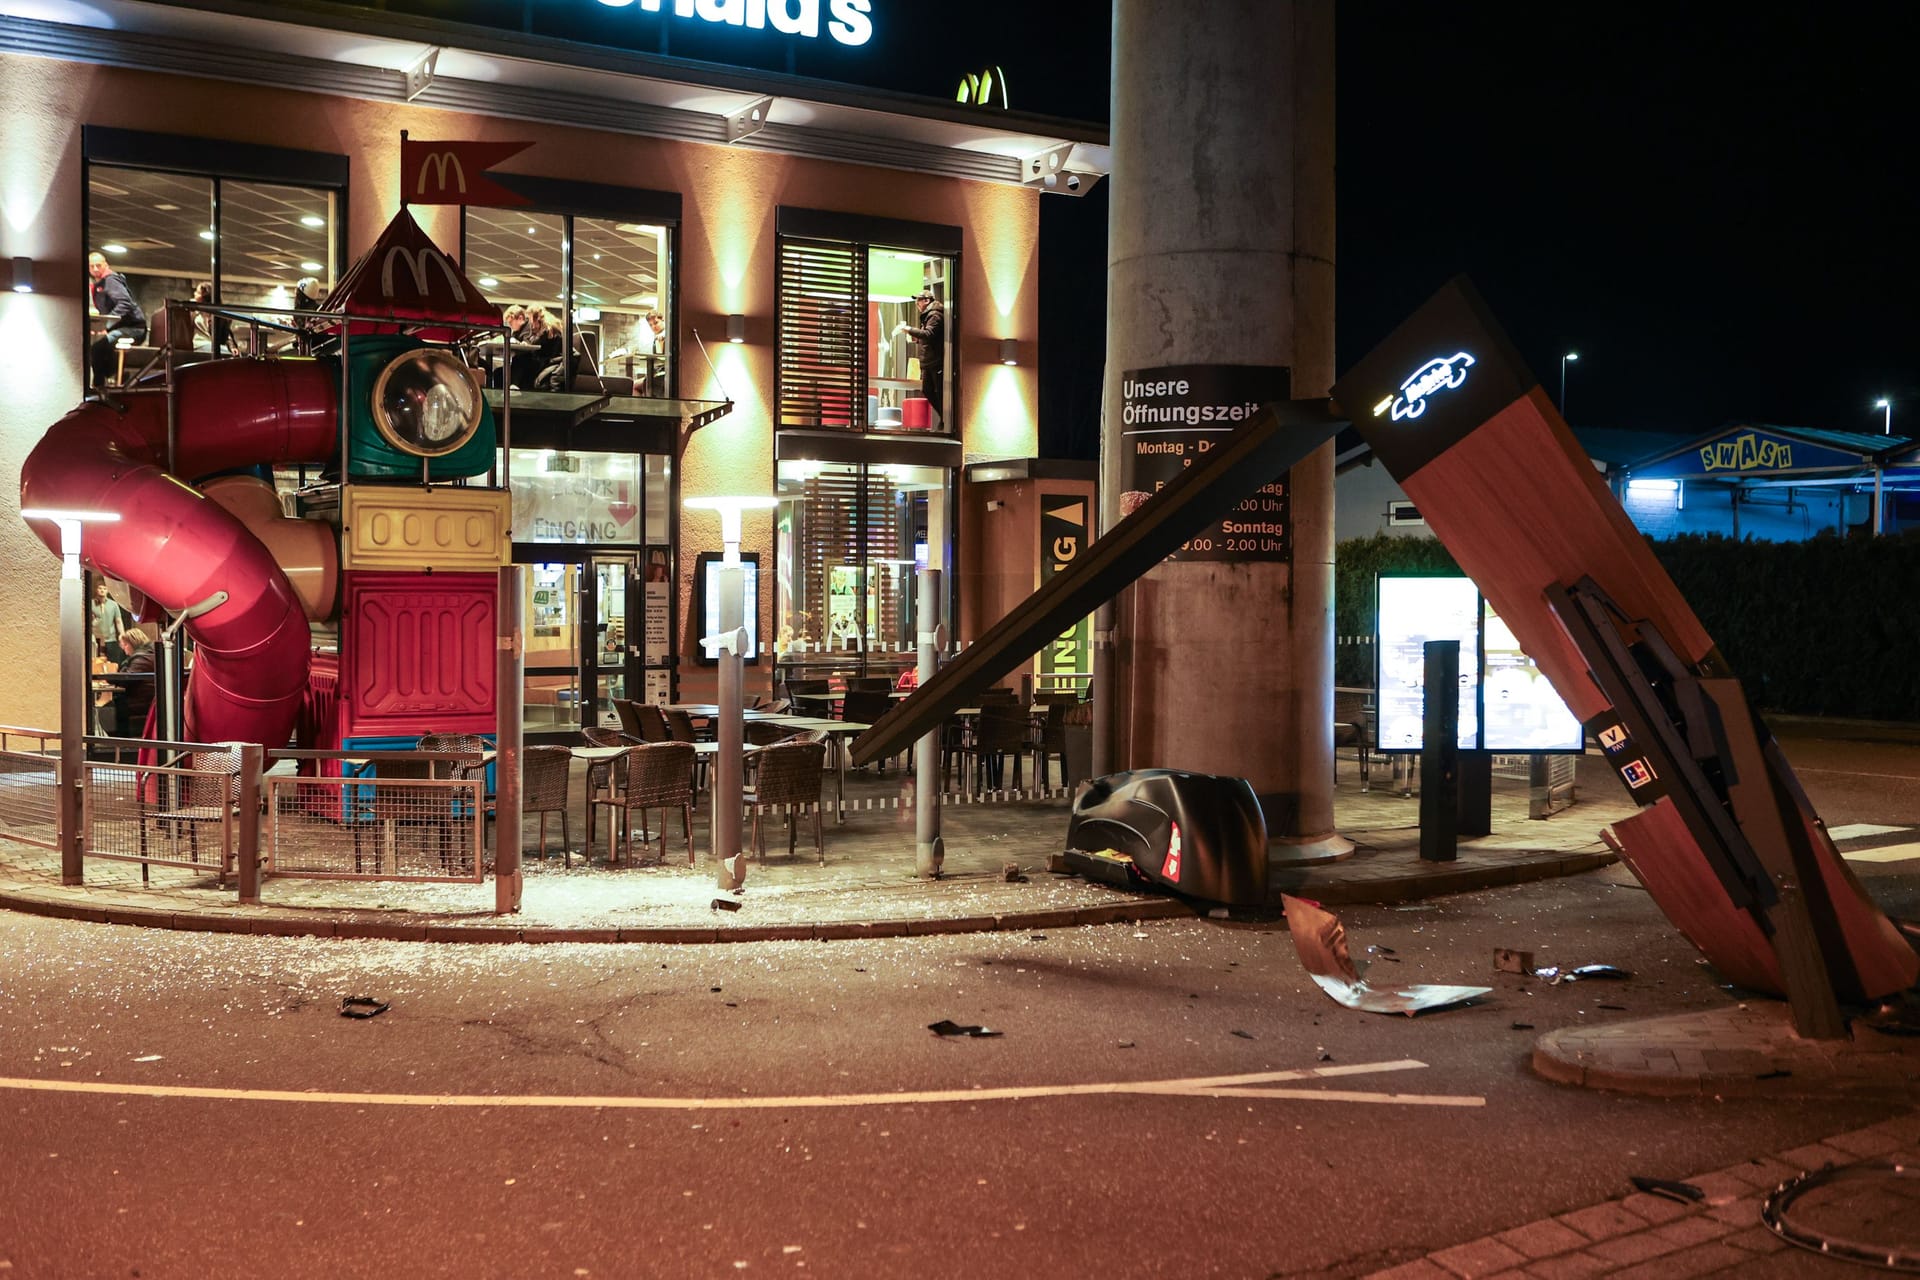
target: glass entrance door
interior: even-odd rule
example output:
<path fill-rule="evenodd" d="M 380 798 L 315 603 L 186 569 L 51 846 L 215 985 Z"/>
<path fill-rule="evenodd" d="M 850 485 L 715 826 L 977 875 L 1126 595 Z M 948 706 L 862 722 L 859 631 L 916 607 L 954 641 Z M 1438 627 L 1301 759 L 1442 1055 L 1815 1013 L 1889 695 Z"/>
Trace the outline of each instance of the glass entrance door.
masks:
<path fill-rule="evenodd" d="M 595 632 L 595 644 L 590 686 L 595 692 L 592 706 L 593 724 L 617 728 L 621 723 L 613 700 L 638 697 L 633 677 L 636 666 L 638 616 L 632 609 L 636 596 L 628 589 L 635 579 L 636 556 L 628 554 L 594 556 L 590 581 Z"/>
<path fill-rule="evenodd" d="M 522 621 L 525 640 L 525 668 L 523 702 L 523 724 L 528 733 L 572 732 L 579 722 L 582 567 L 578 562 L 532 563 L 526 598 L 528 607 Z"/>

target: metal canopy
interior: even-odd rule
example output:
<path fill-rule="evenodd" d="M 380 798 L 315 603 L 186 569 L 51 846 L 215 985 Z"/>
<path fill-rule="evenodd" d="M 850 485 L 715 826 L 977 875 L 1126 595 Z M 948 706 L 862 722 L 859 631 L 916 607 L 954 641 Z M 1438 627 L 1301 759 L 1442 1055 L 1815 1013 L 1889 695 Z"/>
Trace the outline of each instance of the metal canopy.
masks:
<path fill-rule="evenodd" d="M 1013 610 L 851 743 L 853 761 L 863 764 L 904 750 L 964 705 L 967 701 L 1161 562 L 1194 535 L 1333 438 L 1346 424 L 1326 400 L 1298 400 L 1270 403 L 1194 467 L 1186 470 L 1090 546 L 1086 553 Z"/>

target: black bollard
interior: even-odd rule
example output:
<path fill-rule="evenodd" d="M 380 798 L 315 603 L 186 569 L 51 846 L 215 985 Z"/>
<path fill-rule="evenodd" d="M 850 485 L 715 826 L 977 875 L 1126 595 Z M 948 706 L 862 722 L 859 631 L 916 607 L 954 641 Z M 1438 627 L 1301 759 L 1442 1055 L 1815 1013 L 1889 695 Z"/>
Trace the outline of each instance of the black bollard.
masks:
<path fill-rule="evenodd" d="M 1421 761 L 1420 826 L 1420 857 L 1426 861 L 1453 861 L 1457 855 L 1459 788 L 1458 714 L 1460 643 L 1456 640 L 1438 640 L 1424 643 L 1423 734 Z"/>

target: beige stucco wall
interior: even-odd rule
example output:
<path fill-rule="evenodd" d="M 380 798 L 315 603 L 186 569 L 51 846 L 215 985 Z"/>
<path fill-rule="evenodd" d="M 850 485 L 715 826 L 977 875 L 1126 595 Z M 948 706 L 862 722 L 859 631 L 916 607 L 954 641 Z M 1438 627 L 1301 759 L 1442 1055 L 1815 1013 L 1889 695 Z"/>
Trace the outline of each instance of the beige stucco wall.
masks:
<path fill-rule="evenodd" d="M 23 254 L 36 259 L 37 295 L 0 295 L 0 618 L 0 723 L 51 726 L 57 722 L 57 564 L 18 518 L 19 464 L 46 428 L 81 397 L 84 294 L 81 127 L 89 124 L 345 154 L 351 162 L 348 208 L 349 259 L 370 245 L 398 208 L 400 130 L 428 139 L 532 141 L 501 170 L 682 193 L 679 270 L 680 394 L 736 400 L 734 413 L 696 434 L 682 464 L 682 495 L 773 492 L 772 415 L 776 207 L 783 204 L 961 226 L 965 234 L 961 290 L 954 317 L 961 383 L 957 407 L 968 454 L 1029 457 L 1037 450 L 1037 194 L 1027 190 L 726 148 L 647 139 L 383 103 L 0 55 L 0 205 L 5 218 L 0 258 Z M 717 519 L 708 512 L 682 516 L 681 616 L 690 613 L 693 554 L 720 548 Z M 450 253 L 458 249 L 458 210 L 416 206 L 415 217 Z M 772 564 L 771 518 L 748 519 L 744 544 Z M 727 314 L 747 316 L 748 342 L 734 347 L 723 341 Z M 1008 369 L 995 361 L 1003 337 L 1021 342 L 1022 364 Z M 692 338 L 698 329 L 719 373 L 709 373 Z M 763 581 L 762 617 L 773 617 L 770 572 Z"/>

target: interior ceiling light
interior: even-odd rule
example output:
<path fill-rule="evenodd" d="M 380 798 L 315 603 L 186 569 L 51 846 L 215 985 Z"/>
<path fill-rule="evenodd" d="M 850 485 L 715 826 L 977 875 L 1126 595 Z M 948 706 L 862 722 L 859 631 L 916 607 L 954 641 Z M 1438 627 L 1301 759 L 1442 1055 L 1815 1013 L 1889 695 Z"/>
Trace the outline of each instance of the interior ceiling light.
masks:
<path fill-rule="evenodd" d="M 324 218 L 316 215 L 304 215 L 300 220 L 303 225 L 312 228 L 320 228 L 326 225 Z"/>

